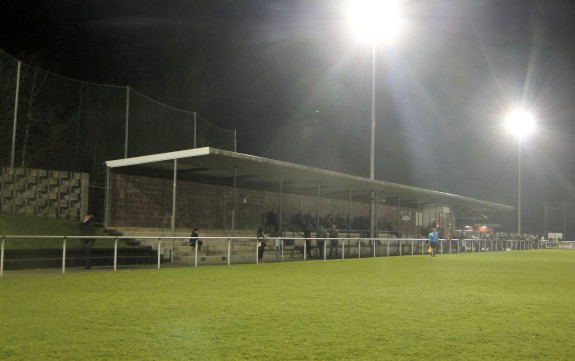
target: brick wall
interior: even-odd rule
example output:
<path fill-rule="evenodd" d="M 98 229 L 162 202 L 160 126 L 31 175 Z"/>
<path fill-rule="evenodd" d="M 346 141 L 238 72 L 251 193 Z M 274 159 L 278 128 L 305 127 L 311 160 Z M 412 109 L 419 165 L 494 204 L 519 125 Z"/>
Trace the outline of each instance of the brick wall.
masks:
<path fill-rule="evenodd" d="M 40 216 L 64 218 L 71 220 L 80 220 L 81 216 L 88 212 L 89 174 L 67 171 L 3 167 L 0 176 L 0 199 L 2 212 Z"/>
<path fill-rule="evenodd" d="M 172 179 L 112 172 L 111 177 L 111 187 L 110 227 L 170 228 L 172 208 Z M 178 181 L 177 186 L 176 219 L 176 228 L 198 227 L 203 230 L 216 229 L 231 229 L 231 224 L 233 205 L 233 188 L 229 186 L 183 181 Z M 236 229 L 254 229 L 265 222 L 266 214 L 273 208 L 280 214 L 280 193 L 237 187 L 236 192 L 236 204 L 235 225 Z M 315 216 L 317 209 L 317 197 L 283 193 L 282 201 L 282 223 L 289 224 L 293 215 L 299 212 Z M 347 200 L 320 198 L 320 217 L 341 215 L 347 216 L 350 203 Z M 379 219 L 385 218 L 396 227 L 398 222 L 397 208 L 390 205 L 378 204 L 377 214 Z M 369 220 L 369 202 L 352 201 L 351 206 L 351 217 L 365 217 Z M 407 221 L 401 221 L 401 233 L 412 233 L 416 232 L 415 217 Z"/>

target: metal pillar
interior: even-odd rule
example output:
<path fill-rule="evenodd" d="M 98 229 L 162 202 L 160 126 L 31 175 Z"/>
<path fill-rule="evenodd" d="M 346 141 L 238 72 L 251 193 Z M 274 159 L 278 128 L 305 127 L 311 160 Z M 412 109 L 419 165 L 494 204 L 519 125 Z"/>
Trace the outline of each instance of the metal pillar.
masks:
<path fill-rule="evenodd" d="M 349 190 L 349 194 L 348 209 L 348 213 L 347 228 L 348 237 L 351 237 L 351 214 L 352 196 L 352 190 L 350 185 Z"/>
<path fill-rule="evenodd" d="M 232 201 L 231 223 L 232 238 L 233 237 L 235 236 L 235 220 L 237 197 L 237 167 L 233 167 L 233 180 Z"/>
<path fill-rule="evenodd" d="M 281 237 L 283 237 L 282 220 L 282 208 L 283 188 L 283 175 L 280 175 L 280 179 L 279 196 L 279 213 L 278 215 L 279 219 L 278 223 L 279 221 L 278 229 L 280 238 Z"/>
<path fill-rule="evenodd" d="M 398 227 L 398 233 L 397 237 L 400 238 L 401 232 L 401 198 L 402 197 L 398 196 L 398 224 L 397 229 Z"/>
<path fill-rule="evenodd" d="M 522 233 L 521 224 L 521 165 L 522 161 L 521 150 L 522 138 L 523 137 L 519 136 L 518 141 L 519 152 L 518 161 L 518 234 L 520 237 Z"/>
<path fill-rule="evenodd" d="M 127 87 L 126 88 L 126 101 L 125 122 L 125 135 L 124 154 L 124 158 L 128 158 L 128 154 L 129 134 L 129 114 L 130 94 L 130 90 L 129 86 Z"/>
<path fill-rule="evenodd" d="M 10 167 L 14 169 L 15 163 L 15 151 L 16 145 L 17 123 L 18 118 L 19 98 L 20 87 L 21 69 L 21 63 L 22 62 L 18 61 L 17 72 L 16 87 L 15 96 L 14 109 L 13 124 L 12 141 L 11 158 Z"/>
<path fill-rule="evenodd" d="M 105 211 L 104 218 L 104 226 L 105 228 L 109 228 L 110 224 L 111 198 L 110 185 L 110 167 L 106 167 L 105 193 L 105 206 L 104 213 Z"/>
<path fill-rule="evenodd" d="M 173 185 L 172 204 L 171 227 L 172 238 L 171 243 L 171 262 L 174 263 L 175 240 L 173 237 L 175 237 L 175 223 L 176 211 L 177 189 L 177 159 L 174 159 L 173 172 Z"/>
<path fill-rule="evenodd" d="M 195 111 L 193 114 L 193 129 L 194 133 L 193 142 L 193 147 L 194 149 L 197 148 L 197 114 Z"/>
<path fill-rule="evenodd" d="M 320 182 L 318 182 L 317 195 L 317 199 L 316 218 L 316 230 L 319 230 L 320 224 L 320 207 L 321 197 L 321 187 Z"/>
<path fill-rule="evenodd" d="M 376 64 L 376 50 L 375 41 L 372 44 L 372 83 L 371 106 L 371 116 L 370 149 L 370 179 L 373 180 L 375 179 L 374 175 L 375 153 L 375 86 Z M 372 191 L 370 194 L 370 226 L 371 238 L 374 239 L 375 237 L 375 193 Z"/>

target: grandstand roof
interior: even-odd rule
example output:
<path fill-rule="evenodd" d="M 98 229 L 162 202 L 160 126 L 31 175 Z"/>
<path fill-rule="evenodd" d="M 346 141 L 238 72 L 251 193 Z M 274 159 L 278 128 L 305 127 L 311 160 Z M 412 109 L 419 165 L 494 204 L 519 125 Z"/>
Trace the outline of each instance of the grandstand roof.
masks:
<path fill-rule="evenodd" d="M 201 148 L 107 161 L 106 165 L 111 168 L 130 167 L 130 172 L 146 174 L 155 174 L 172 178 L 175 166 L 178 180 L 192 180 L 233 186 L 235 177 L 237 187 L 251 188 L 270 191 L 307 195 L 319 195 L 339 199 L 349 199 L 369 201 L 370 193 L 375 192 L 378 201 L 396 205 L 400 202 L 402 207 L 435 204 L 449 205 L 455 212 L 478 213 L 514 210 L 511 206 L 485 201 L 447 193 L 377 180 L 265 158 L 207 147 Z"/>

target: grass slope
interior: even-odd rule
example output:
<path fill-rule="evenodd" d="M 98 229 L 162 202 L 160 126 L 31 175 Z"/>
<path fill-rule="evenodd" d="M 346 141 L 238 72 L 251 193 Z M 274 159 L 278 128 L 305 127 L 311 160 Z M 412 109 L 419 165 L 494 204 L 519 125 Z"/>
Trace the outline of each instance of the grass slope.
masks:
<path fill-rule="evenodd" d="M 0 236 L 70 236 L 79 235 L 78 221 L 71 221 L 59 218 L 39 217 L 8 213 L 0 213 Z M 6 241 L 6 248 L 60 248 L 62 245 L 62 241 L 53 239 L 28 239 L 24 237 Z M 106 236 L 100 227 L 93 227 L 93 235 L 98 236 Z M 75 239 L 69 239 L 69 247 L 78 247 L 83 244 Z M 109 246 L 112 242 L 102 241 L 96 243 L 96 247 Z"/>
<path fill-rule="evenodd" d="M 209 267 L 111 272 L 80 272 L 63 275 L 15 272 L 0 279 L 0 308 L 3 312 L 0 327 L 0 360 L 111 360 L 486 360 L 575 360 L 573 298 L 575 287 L 575 251 L 534 251 L 462 254 L 432 257 L 414 256 Z"/>
<path fill-rule="evenodd" d="M 38 217 L 7 213 L 0 213 L 0 235 L 70 235 L 77 234 L 78 230 L 78 222 L 74 222 L 63 219 L 56 218 Z"/>

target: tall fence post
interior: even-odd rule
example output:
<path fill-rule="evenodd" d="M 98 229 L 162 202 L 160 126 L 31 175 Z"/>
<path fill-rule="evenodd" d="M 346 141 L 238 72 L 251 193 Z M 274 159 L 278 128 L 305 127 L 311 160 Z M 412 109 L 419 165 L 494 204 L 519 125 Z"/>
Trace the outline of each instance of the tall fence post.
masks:
<path fill-rule="evenodd" d="M 193 112 L 193 147 L 194 149 L 197 148 L 197 113 L 195 112 Z M 235 149 L 234 150 L 235 152 Z"/>
<path fill-rule="evenodd" d="M 126 101 L 125 122 L 125 136 L 124 143 L 125 141 L 124 148 L 124 158 L 128 158 L 129 140 L 129 117 L 130 111 L 129 107 L 130 103 L 130 86 L 126 87 Z"/>
<path fill-rule="evenodd" d="M 65 270 L 66 256 L 67 238 L 67 236 L 64 236 L 63 243 L 63 247 L 62 264 L 62 274 L 65 274 Z"/>
<path fill-rule="evenodd" d="M 229 237 L 228 240 L 228 245 L 227 253 L 228 255 L 227 260 L 227 264 L 229 267 L 231 260 L 231 243 L 232 241 Z"/>
<path fill-rule="evenodd" d="M 157 254 L 157 269 L 160 269 L 161 259 L 161 237 L 158 241 Z"/>
<path fill-rule="evenodd" d="M 16 143 L 17 127 L 17 123 L 19 103 L 20 80 L 21 74 L 21 61 L 18 61 L 17 72 L 16 86 L 15 97 L 14 107 L 13 126 L 12 139 L 11 160 L 10 168 L 14 168 L 15 164 L 15 155 Z"/>
<path fill-rule="evenodd" d="M 199 242 L 196 236 L 196 243 L 194 247 L 194 267 L 197 267 L 198 263 L 198 254 Z"/>
<path fill-rule="evenodd" d="M 4 261 L 4 256 L 5 240 L 5 236 L 2 236 L 2 238 L 0 248 L 0 277 L 3 277 Z"/>
<path fill-rule="evenodd" d="M 117 269 L 117 265 L 118 247 L 118 237 L 115 237 L 114 252 L 114 271 L 118 270 Z"/>

